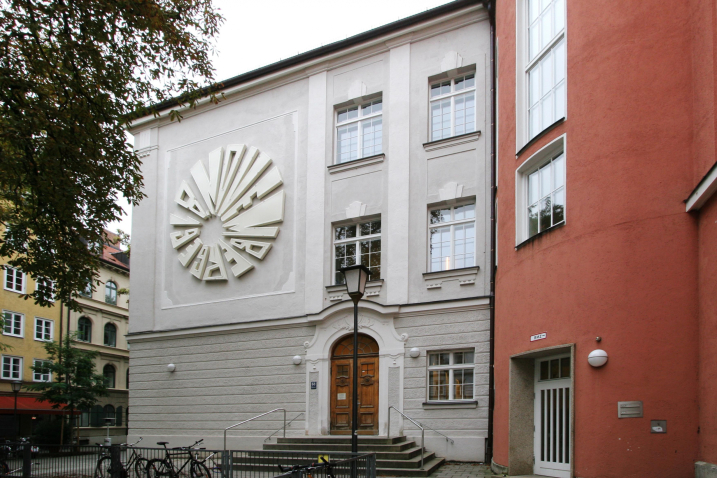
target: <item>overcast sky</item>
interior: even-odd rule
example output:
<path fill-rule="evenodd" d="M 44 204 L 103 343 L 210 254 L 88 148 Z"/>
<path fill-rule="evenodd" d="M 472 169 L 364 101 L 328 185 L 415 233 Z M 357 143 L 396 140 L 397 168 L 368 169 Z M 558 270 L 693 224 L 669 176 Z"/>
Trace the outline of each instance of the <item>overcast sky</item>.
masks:
<path fill-rule="evenodd" d="M 346 0 L 251 0 L 214 0 L 214 5 L 218 7 L 225 18 L 217 40 L 217 52 L 213 60 L 217 80 L 223 80 L 295 55 L 348 37 L 449 2 L 445 0 L 363 0 L 358 2 Z M 123 221 L 111 223 L 107 228 L 115 232 L 118 228 L 131 233 L 131 211 L 125 202 L 120 202 L 127 213 Z"/>

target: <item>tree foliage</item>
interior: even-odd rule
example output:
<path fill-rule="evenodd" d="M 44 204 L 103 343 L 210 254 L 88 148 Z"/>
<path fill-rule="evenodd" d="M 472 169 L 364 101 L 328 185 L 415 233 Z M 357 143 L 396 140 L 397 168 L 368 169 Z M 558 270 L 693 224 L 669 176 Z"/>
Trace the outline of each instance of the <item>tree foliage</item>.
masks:
<path fill-rule="evenodd" d="M 0 241 L 0 255 L 10 257 L 10 264 L 33 276 L 53 280 L 54 291 L 41 290 L 31 293 L 35 302 L 47 306 L 53 295 L 77 311 L 79 306 L 74 298 L 97 273 L 102 244 L 107 241 L 103 226 L 124 214 L 115 201 L 122 196 L 135 206 L 143 197 L 139 158 L 127 143 L 126 124 L 141 116 L 158 112 L 151 106 L 175 97 L 179 106 L 193 106 L 203 96 L 217 102 L 210 56 L 222 17 L 209 0 L 0 0 L 0 223 L 7 227 Z M 178 119 L 178 110 L 172 110 L 170 117 Z"/>
<path fill-rule="evenodd" d="M 45 343 L 44 347 L 49 359 L 32 367 L 33 371 L 43 373 L 51 372 L 53 380 L 49 382 L 37 382 L 25 386 L 28 390 L 40 392 L 40 401 L 49 401 L 54 409 L 62 408 L 69 411 L 89 409 L 96 404 L 98 397 L 107 396 L 107 390 L 104 383 L 104 377 L 96 373 L 95 362 L 98 352 L 81 349 L 76 347 L 75 335 L 68 335 L 62 345 L 54 341 Z"/>

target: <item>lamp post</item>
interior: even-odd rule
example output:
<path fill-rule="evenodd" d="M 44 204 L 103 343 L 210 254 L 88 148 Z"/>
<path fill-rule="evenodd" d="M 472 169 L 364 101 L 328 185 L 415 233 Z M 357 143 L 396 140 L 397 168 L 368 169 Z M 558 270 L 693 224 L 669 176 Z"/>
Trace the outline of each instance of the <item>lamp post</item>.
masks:
<path fill-rule="evenodd" d="M 354 304 L 353 350 L 352 409 L 351 449 L 352 453 L 357 453 L 358 449 L 358 437 L 357 433 L 358 417 L 358 329 L 358 303 L 364 294 L 366 284 L 370 271 L 365 265 L 353 265 L 339 270 L 343 274 L 348 293 Z M 355 467 L 352 467 L 353 475 L 355 475 Z"/>
<path fill-rule="evenodd" d="M 14 394 L 14 422 L 15 440 L 17 441 L 19 433 L 19 429 L 17 415 L 17 403 L 18 395 L 20 391 L 22 386 L 22 382 L 18 380 L 11 382 L 12 390 Z"/>

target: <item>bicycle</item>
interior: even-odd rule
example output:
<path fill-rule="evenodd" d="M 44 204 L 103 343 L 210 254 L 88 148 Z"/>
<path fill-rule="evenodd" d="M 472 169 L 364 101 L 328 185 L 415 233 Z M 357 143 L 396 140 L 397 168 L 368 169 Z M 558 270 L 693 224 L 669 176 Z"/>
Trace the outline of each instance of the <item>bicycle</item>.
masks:
<path fill-rule="evenodd" d="M 133 469 L 137 478 L 144 478 L 149 460 L 145 458 L 133 448 L 135 446 L 143 440 L 141 436 L 138 441 L 130 445 L 125 443 L 119 446 L 131 449 L 131 453 L 129 458 L 125 463 L 121 463 L 120 478 L 127 478 L 129 474 L 128 470 Z M 98 444 L 103 450 L 102 456 L 98 460 L 93 478 L 111 478 L 113 472 L 111 456 L 108 454 L 109 448 Z"/>
<path fill-rule="evenodd" d="M 201 439 L 191 445 L 186 447 L 178 447 L 170 449 L 166 446 L 168 442 L 157 442 L 158 445 L 164 446 L 165 450 L 165 457 L 160 459 L 153 459 L 148 462 L 147 467 L 147 478 L 178 478 L 184 469 L 189 465 L 189 473 L 191 478 L 211 478 L 212 476 L 209 470 L 205 464 L 206 461 L 216 453 L 213 453 L 201 460 L 198 457 L 197 445 L 201 444 L 205 440 Z M 189 456 L 179 469 L 175 467 L 173 457 L 182 455 L 186 452 Z M 181 450 L 172 454 L 171 450 Z"/>
<path fill-rule="evenodd" d="M 282 473 L 273 478 L 313 478 L 312 472 L 319 471 L 325 469 L 327 478 L 335 478 L 333 471 L 334 466 L 339 462 L 334 462 L 326 461 L 323 456 L 319 458 L 320 462 L 318 463 L 312 463 L 309 465 L 297 465 L 285 468 L 280 465 L 277 465 Z"/>

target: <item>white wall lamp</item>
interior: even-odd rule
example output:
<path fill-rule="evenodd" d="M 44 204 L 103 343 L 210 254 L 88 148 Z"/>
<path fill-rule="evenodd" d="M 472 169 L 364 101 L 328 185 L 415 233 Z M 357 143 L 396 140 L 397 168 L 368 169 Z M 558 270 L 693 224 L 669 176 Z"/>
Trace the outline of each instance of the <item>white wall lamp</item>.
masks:
<path fill-rule="evenodd" d="M 171 373 L 172 372 L 174 372 L 176 368 L 175 364 L 171 363 L 167 365 L 167 371 Z"/>
<path fill-rule="evenodd" d="M 410 349 L 409 352 L 410 357 L 415 358 L 419 357 L 420 355 L 420 349 L 416 347 L 414 347 Z"/>
<path fill-rule="evenodd" d="M 295 355 L 292 360 L 294 365 L 300 365 L 302 362 L 302 357 L 299 355 Z"/>
<path fill-rule="evenodd" d="M 591 366 L 596 368 L 604 365 L 608 360 L 608 355 L 605 351 L 600 349 L 596 349 L 591 352 L 588 356 L 588 361 Z"/>

